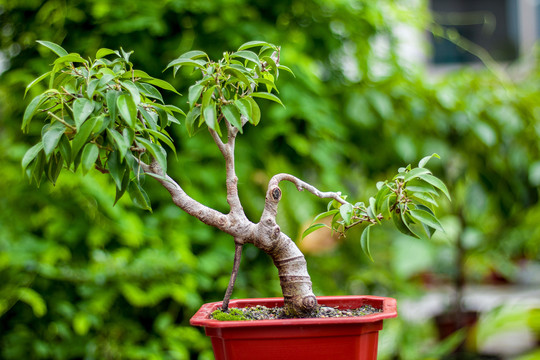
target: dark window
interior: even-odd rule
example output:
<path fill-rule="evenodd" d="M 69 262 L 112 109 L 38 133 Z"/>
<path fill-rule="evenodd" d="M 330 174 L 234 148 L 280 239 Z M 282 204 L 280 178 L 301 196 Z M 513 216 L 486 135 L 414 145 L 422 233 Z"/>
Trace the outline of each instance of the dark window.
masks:
<path fill-rule="evenodd" d="M 447 29 L 454 29 L 464 38 L 486 49 L 495 60 L 502 61 L 509 61 L 517 58 L 519 46 L 518 42 L 519 36 L 517 22 L 517 1 L 511 0 L 431 0 L 431 8 L 436 22 Z M 479 61 L 476 57 L 447 40 L 437 37 L 432 37 L 434 49 L 433 62 L 438 64 L 468 62 Z"/>

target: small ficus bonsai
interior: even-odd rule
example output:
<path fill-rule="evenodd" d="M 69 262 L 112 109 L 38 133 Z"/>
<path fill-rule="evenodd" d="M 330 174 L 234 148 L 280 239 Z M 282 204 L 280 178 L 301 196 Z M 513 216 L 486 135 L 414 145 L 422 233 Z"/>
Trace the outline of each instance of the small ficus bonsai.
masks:
<path fill-rule="evenodd" d="M 165 103 L 159 89 L 177 92 L 171 84 L 133 68 L 129 52 L 99 49 L 94 59 L 86 59 L 51 42 L 38 41 L 58 55 L 50 70 L 28 85 L 27 89 L 49 77 L 49 89 L 31 100 L 23 116 L 22 129 L 27 131 L 32 119 L 36 118 L 43 122 L 40 141 L 26 152 L 22 160 L 22 166 L 31 181 L 39 185 L 44 176 L 54 184 L 63 168 L 74 171 L 80 168 L 84 174 L 94 168 L 111 177 L 116 187 L 115 204 L 127 190 L 135 206 L 150 210 L 150 201 L 142 186 L 143 178 L 151 176 L 168 191 L 174 204 L 204 223 L 231 235 L 236 245 L 232 275 L 222 306 L 227 309 L 240 261 L 242 246 L 249 242 L 269 254 L 278 270 L 287 313 L 292 316 L 308 316 L 317 306 L 304 256 L 292 240 L 282 232 L 275 220 L 282 193 L 278 185 L 283 181 L 293 182 L 299 191 L 305 190 L 320 198 L 330 199 L 328 210 L 316 217 L 315 221 L 331 215 L 331 228 L 342 235 L 353 226 L 364 224 L 365 228 L 361 237 L 361 247 L 369 257 L 369 230 L 390 217 L 400 232 L 417 237 L 430 237 L 434 231 L 442 229 L 431 208 L 436 205 L 440 191 L 449 198 L 447 187 L 423 165 L 435 155 L 424 158 L 416 168 L 401 168 L 393 179 L 378 183 L 378 192 L 365 203 L 350 203 L 338 192 L 324 192 L 290 174 L 275 174 L 269 182 L 262 216 L 258 222 L 252 222 L 246 217 L 239 197 L 234 154 L 236 138 L 246 124 L 257 125 L 262 117 L 256 100 L 265 99 L 282 104 L 277 95 L 276 81 L 280 70 L 291 72 L 289 68 L 280 64 L 280 47 L 261 41 L 244 43 L 236 52 L 227 53 L 218 61 L 213 61 L 203 51 L 189 51 L 167 65 L 176 73 L 180 67 L 191 67 L 200 74 L 200 79 L 189 88 L 188 96 L 189 110 L 186 115 L 180 108 Z M 167 174 L 167 151 L 175 152 L 175 147 L 167 129 L 181 122 L 176 118 L 181 116 L 190 136 L 205 127 L 223 156 L 225 164 L 227 199 L 230 209 L 228 213 L 222 213 L 191 198 L 176 181 Z M 305 231 L 304 236 L 326 225 L 316 223 Z"/>

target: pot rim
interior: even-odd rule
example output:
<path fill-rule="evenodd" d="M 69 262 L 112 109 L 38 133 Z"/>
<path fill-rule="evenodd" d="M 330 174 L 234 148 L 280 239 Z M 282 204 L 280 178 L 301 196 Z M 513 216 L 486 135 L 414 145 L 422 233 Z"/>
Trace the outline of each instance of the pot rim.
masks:
<path fill-rule="evenodd" d="M 353 317 L 325 318 L 308 318 L 278 319 L 235 321 L 224 321 L 209 319 L 210 314 L 222 305 L 222 301 L 204 304 L 194 315 L 190 320 L 190 324 L 194 326 L 202 326 L 212 328 L 258 327 L 261 326 L 279 326 L 288 325 L 301 326 L 317 325 L 373 323 L 384 319 L 397 317 L 397 303 L 394 298 L 366 295 L 348 295 L 344 296 L 321 296 L 317 297 L 317 301 L 322 305 L 345 308 L 352 308 L 359 307 L 363 305 L 371 305 L 382 310 L 382 312 L 363 316 Z M 251 306 L 262 305 L 271 307 L 282 306 L 284 302 L 283 298 L 278 297 L 274 298 L 258 298 L 236 299 L 230 301 L 229 306 L 241 308 Z"/>

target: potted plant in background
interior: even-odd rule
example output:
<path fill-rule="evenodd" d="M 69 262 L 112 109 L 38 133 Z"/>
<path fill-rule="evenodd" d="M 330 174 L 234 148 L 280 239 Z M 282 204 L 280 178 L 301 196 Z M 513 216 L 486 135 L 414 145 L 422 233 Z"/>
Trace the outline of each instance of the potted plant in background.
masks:
<path fill-rule="evenodd" d="M 390 219 L 399 231 L 411 236 L 428 238 L 442 228 L 432 210 L 440 193 L 450 198 L 447 187 L 424 166 L 436 153 L 421 160 L 417 166 L 400 168 L 394 178 L 377 183 L 377 192 L 366 202 L 351 202 L 339 192 L 323 192 L 291 174 L 275 174 L 269 182 L 261 218 L 255 223 L 245 215 L 238 192 L 238 178 L 235 171 L 235 141 L 247 125 L 258 125 L 262 117 L 256 100 L 263 99 L 281 103 L 276 85 L 280 71 L 292 71 L 280 63 L 280 48 L 267 42 L 253 41 L 243 44 L 237 51 L 224 53 L 222 59 L 213 62 L 203 51 L 189 51 L 167 65 L 176 73 L 180 67 L 192 67 L 200 77 L 188 90 L 188 112 L 164 102 L 159 89 L 177 92 L 171 84 L 134 68 L 128 52 L 100 48 L 94 59 L 86 59 L 51 42 L 39 41 L 58 55 L 50 70 L 28 85 L 27 90 L 40 81 L 49 78 L 49 89 L 30 101 L 23 118 L 22 128 L 26 131 L 34 118 L 44 122 L 40 141 L 28 150 L 21 162 L 30 180 L 39 185 L 44 176 L 54 184 L 64 168 L 85 173 L 93 169 L 109 175 L 116 188 L 115 203 L 128 191 L 134 205 L 151 211 L 150 201 L 142 185 L 151 181 L 161 184 L 170 194 L 175 205 L 204 223 L 231 235 L 235 244 L 234 265 L 223 301 L 205 305 L 192 319 L 192 325 L 203 325 L 212 340 L 217 359 L 293 357 L 299 359 L 327 354 L 344 359 L 376 359 L 377 333 L 382 327 L 382 319 L 397 316 L 395 299 L 369 296 L 325 297 L 317 299 L 313 293 L 305 258 L 291 238 L 282 232 L 275 219 L 282 194 L 279 184 L 283 181 L 292 182 L 299 191 L 306 190 L 317 197 L 330 200 L 327 211 L 317 216 L 304 235 L 326 226 L 343 237 L 351 227 L 364 226 L 360 241 L 361 249 L 371 258 L 369 247 L 371 228 Z M 226 195 L 229 211 L 224 213 L 206 206 L 190 196 L 167 173 L 169 150 L 179 157 L 168 128 L 180 123 L 178 116 L 184 117 L 185 128 L 191 136 L 205 127 L 224 158 Z M 284 298 L 230 300 L 239 266 L 244 244 L 252 244 L 269 255 L 278 270 Z M 209 318 L 210 313 L 219 308 L 226 312 L 231 308 L 258 304 L 274 307 L 282 306 L 285 319 L 221 322 Z M 322 305 L 346 310 L 369 304 L 380 311 L 364 317 L 333 318 L 329 319 L 313 318 Z M 326 217 L 331 218 L 330 225 L 317 222 Z"/>

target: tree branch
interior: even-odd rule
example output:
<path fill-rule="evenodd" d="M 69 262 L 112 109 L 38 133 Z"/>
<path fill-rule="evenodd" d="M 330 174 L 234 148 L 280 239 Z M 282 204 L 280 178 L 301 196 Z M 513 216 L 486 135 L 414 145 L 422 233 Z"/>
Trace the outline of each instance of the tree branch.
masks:
<path fill-rule="evenodd" d="M 143 172 L 155 175 L 156 180 L 162 184 L 169 192 L 175 205 L 179 207 L 187 213 L 193 216 L 206 224 L 217 228 L 227 233 L 231 233 L 231 228 L 230 221 L 228 216 L 220 212 L 202 204 L 192 198 L 182 189 L 180 185 L 173 180 L 170 176 L 164 173 L 155 158 L 150 165 L 138 160 Z"/>
<path fill-rule="evenodd" d="M 279 184 L 282 181 L 288 181 L 293 183 L 299 191 L 307 190 L 309 192 L 320 198 L 330 198 L 335 200 L 342 204 L 346 204 L 348 202 L 342 198 L 340 192 L 322 192 L 313 186 L 303 181 L 292 175 L 284 173 L 280 173 L 272 177 L 269 183 L 266 197 L 265 208 L 263 212 L 263 217 L 271 216 L 275 219 L 277 212 L 277 206 L 281 198 L 282 193 Z"/>
<path fill-rule="evenodd" d="M 222 305 L 222 311 L 228 311 L 229 302 L 233 291 L 240 264 L 242 250 L 243 244 L 235 241 L 235 253 L 231 275 L 227 289 L 224 298 Z"/>
<path fill-rule="evenodd" d="M 223 143 L 217 132 L 209 128 L 209 130 L 215 142 L 223 156 L 225 161 L 226 173 L 226 179 L 227 201 L 230 207 L 230 213 L 244 217 L 245 217 L 238 193 L 238 178 L 235 171 L 235 158 L 234 160 L 235 142 L 236 136 L 238 132 L 228 121 L 224 120 L 227 127 L 228 137 L 227 143 Z"/>

